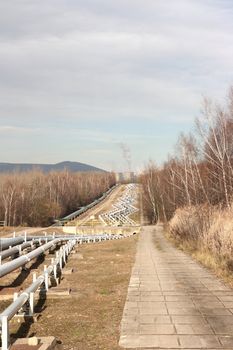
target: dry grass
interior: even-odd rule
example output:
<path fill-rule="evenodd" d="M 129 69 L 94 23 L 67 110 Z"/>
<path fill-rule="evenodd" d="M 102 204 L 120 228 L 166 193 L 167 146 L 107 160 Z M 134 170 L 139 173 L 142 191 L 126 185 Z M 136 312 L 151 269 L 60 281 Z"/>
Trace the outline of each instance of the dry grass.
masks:
<path fill-rule="evenodd" d="M 140 206 L 139 197 L 138 199 L 134 205 L 137 209 L 138 207 L 138 211 L 135 212 L 129 216 L 137 225 L 141 223 L 141 217 Z"/>
<path fill-rule="evenodd" d="M 233 287 L 233 277 L 232 270 L 229 269 L 224 258 L 216 257 L 207 250 L 198 250 L 194 252 L 193 252 L 192 256 L 201 263 L 210 269 L 220 278 L 224 280 L 229 286 Z"/>
<path fill-rule="evenodd" d="M 26 227 L 18 226 L 16 227 L 1 227 L 0 230 L 0 238 L 3 237 L 13 237 L 13 233 L 15 232 L 17 237 L 18 236 L 24 236 L 24 232 L 26 231 L 28 235 L 44 235 L 44 231 L 45 232 L 52 234 L 54 232 L 56 232 L 58 234 L 62 234 L 63 232 L 62 228 L 58 227 L 49 227 L 45 228 L 35 227 Z"/>
<path fill-rule="evenodd" d="M 98 218 L 99 215 L 104 213 L 112 209 L 112 204 L 114 204 L 119 197 L 121 197 L 124 192 L 125 188 L 125 185 L 121 185 L 114 189 L 113 191 L 108 197 L 98 204 L 93 208 L 92 209 L 85 212 L 72 222 L 72 225 L 82 226 L 84 225 L 91 226 L 95 223 L 90 219 L 90 216 L 94 215 L 97 220 L 97 224 L 99 225 Z M 70 222 L 66 225 L 70 226 Z"/>
<path fill-rule="evenodd" d="M 177 210 L 174 216 L 169 223 L 167 232 L 170 240 L 171 240 L 181 249 L 188 252 L 196 259 L 207 267 L 214 271 L 217 275 L 225 280 L 229 284 L 233 287 L 233 222 L 232 218 L 233 214 L 233 208 L 222 210 L 205 206 L 194 206 L 192 207 L 188 207 Z"/>
<path fill-rule="evenodd" d="M 52 335 L 61 340 L 64 345 L 64 349 L 87 350 L 111 350 L 121 349 L 118 345 L 120 327 L 120 323 L 123 311 L 131 269 L 134 260 L 137 237 L 133 236 L 127 239 L 80 246 L 78 253 L 83 255 L 83 259 L 78 259 L 72 256 L 67 264 L 67 268 L 72 267 L 76 269 L 72 275 L 65 275 L 60 287 L 70 286 L 74 292 L 70 296 L 57 299 L 48 299 L 43 306 L 44 309 L 38 322 L 27 326 L 14 329 L 14 332 L 18 332 L 17 336 L 31 336 L 35 334 L 39 336 L 43 336 Z"/>
<path fill-rule="evenodd" d="M 27 230 L 28 228 L 29 227 L 25 227 L 17 226 L 18 227 L 10 226 L 3 226 L 5 227 L 0 227 L 0 238 L 2 237 L 6 237 L 6 236 L 14 234 L 12 233 L 14 232 L 18 232 L 23 230 Z"/>
<path fill-rule="evenodd" d="M 179 242 L 175 240 L 173 236 L 171 236 L 169 232 L 168 230 L 166 235 L 169 240 L 170 241 L 179 249 L 189 254 L 196 260 L 215 273 L 215 275 L 224 280 L 224 282 L 228 284 L 231 287 L 233 287 L 233 275 L 231 270 L 229 269 L 227 264 L 224 258 L 219 257 L 213 255 L 209 250 L 204 248 L 198 247 L 191 240 L 187 241 Z"/>

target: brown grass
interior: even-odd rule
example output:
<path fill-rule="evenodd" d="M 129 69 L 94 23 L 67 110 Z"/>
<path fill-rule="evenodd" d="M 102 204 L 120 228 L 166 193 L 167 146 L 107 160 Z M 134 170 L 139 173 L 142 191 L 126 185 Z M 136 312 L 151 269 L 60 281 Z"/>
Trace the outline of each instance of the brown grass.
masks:
<path fill-rule="evenodd" d="M 70 296 L 57 299 L 49 299 L 45 301 L 44 309 L 38 322 L 31 325 L 27 332 L 27 336 L 35 335 L 42 336 L 52 335 L 60 339 L 64 345 L 64 349 L 85 350 L 95 350 L 99 349 L 104 350 L 116 350 L 121 348 L 118 345 L 120 327 L 120 323 L 123 311 L 131 269 L 134 260 L 137 237 L 135 235 L 129 238 L 117 241 L 109 241 L 101 243 L 80 246 L 78 251 L 82 259 L 71 257 L 66 268 L 72 267 L 76 269 L 72 275 L 65 275 L 60 287 L 71 287 L 73 292 Z M 21 336 L 25 336 L 25 329 L 20 328 Z M 15 326 L 14 332 L 16 333 L 19 328 Z"/>
<path fill-rule="evenodd" d="M 12 236 L 13 236 L 13 232 L 18 232 L 23 230 L 27 230 L 28 228 L 29 227 L 25 227 L 17 226 L 18 227 L 10 226 L 3 226 L 5 227 L 0 227 L 0 238 L 3 237 L 8 236 L 10 234 Z"/>
<path fill-rule="evenodd" d="M 172 237 L 168 231 L 166 235 L 169 240 L 170 241 L 179 249 L 189 254 L 196 260 L 215 273 L 215 275 L 222 279 L 226 283 L 231 287 L 233 287 L 233 276 L 232 272 L 228 267 L 226 262 L 223 258 L 214 256 L 208 249 L 200 248 L 202 247 L 197 247 L 195 243 L 193 245 L 192 241 L 187 241 L 179 242 L 175 240 L 173 236 Z"/>
<path fill-rule="evenodd" d="M 121 185 L 114 189 L 113 191 L 108 197 L 98 204 L 93 208 L 92 209 L 85 212 L 72 222 L 71 221 L 72 225 L 83 226 L 92 226 L 93 223 L 95 227 L 95 223 L 90 220 L 90 216 L 94 215 L 97 220 L 96 221 L 97 225 L 102 224 L 101 221 L 99 224 L 98 219 L 99 215 L 104 213 L 107 211 L 112 209 L 112 206 L 116 201 L 123 193 L 125 189 L 125 185 Z M 67 225 L 68 226 L 70 225 L 70 221 Z"/>
<path fill-rule="evenodd" d="M 136 224 L 140 224 L 141 218 L 140 206 L 139 197 L 138 199 L 134 205 L 137 209 L 138 207 L 138 211 L 135 212 L 129 216 L 131 220 L 132 219 Z"/>
<path fill-rule="evenodd" d="M 168 236 L 176 245 L 176 246 L 192 255 L 196 259 L 210 269 L 215 272 L 217 276 L 224 279 L 229 285 L 233 286 L 233 222 L 232 218 L 233 214 L 233 208 L 222 210 L 206 206 L 194 206 L 192 207 L 188 207 L 177 210 L 174 216 L 171 220 L 167 228 Z"/>

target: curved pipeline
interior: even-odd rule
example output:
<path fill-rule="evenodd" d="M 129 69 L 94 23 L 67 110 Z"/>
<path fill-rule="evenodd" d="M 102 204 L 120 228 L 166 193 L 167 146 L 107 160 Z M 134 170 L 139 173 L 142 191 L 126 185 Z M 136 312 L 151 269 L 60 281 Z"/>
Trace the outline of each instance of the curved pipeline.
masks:
<path fill-rule="evenodd" d="M 19 257 L 15 259 L 0 266 L 0 277 L 2 277 L 15 270 L 18 268 L 23 266 L 29 262 L 43 253 L 50 248 L 58 244 L 58 243 L 62 241 L 59 239 L 55 239 L 37 248 L 29 253 Z"/>
<path fill-rule="evenodd" d="M 15 255 L 19 253 L 23 250 L 29 247 L 32 247 L 38 244 L 39 242 L 39 240 L 38 239 L 23 243 L 14 247 L 7 249 L 1 252 L 0 253 L 1 260 L 3 260 L 7 258 Z"/>
<path fill-rule="evenodd" d="M 20 244 L 24 242 L 25 242 L 25 238 L 23 237 L 18 237 L 14 238 L 1 238 L 0 241 L 0 249 L 3 250 L 8 249 L 11 245 L 12 247 Z"/>

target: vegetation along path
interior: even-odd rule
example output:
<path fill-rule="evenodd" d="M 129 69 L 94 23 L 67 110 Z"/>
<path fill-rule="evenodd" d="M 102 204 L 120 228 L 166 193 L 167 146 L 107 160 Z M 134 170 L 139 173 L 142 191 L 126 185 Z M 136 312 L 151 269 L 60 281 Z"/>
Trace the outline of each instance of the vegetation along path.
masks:
<path fill-rule="evenodd" d="M 233 290 L 226 286 L 206 269 L 201 266 L 190 257 L 175 248 L 164 238 L 162 226 L 144 227 L 139 239 L 135 264 L 133 268 L 128 290 L 128 294 L 121 324 L 120 346 L 133 349 L 138 348 L 151 349 L 155 348 L 168 349 L 233 349 Z"/>

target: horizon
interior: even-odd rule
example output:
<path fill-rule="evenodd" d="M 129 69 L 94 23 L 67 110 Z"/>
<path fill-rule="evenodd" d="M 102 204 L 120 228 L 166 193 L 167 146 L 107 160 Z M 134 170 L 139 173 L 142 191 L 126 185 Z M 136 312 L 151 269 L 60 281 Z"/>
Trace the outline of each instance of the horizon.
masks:
<path fill-rule="evenodd" d="M 48 0 L 45 5 L 34 1 L 30 2 L 13 1 L 1 3 L 0 20 L 1 59 L 0 66 L 1 82 L 0 135 L 1 139 L 0 158 L 2 162 L 47 164 L 61 162 L 60 159 L 75 159 L 79 162 L 108 170 L 119 171 L 127 170 L 140 171 L 150 159 L 160 165 L 172 153 L 179 133 L 192 131 L 194 118 L 201 115 L 202 96 L 207 96 L 216 101 L 224 101 L 226 93 L 233 82 L 233 68 L 232 64 L 233 50 L 233 3 L 228 0 L 181 0 L 159 1 L 121 0 L 110 3 L 106 0 L 99 0 L 95 3 L 87 1 L 59 0 L 54 7 L 54 0 Z"/>
<path fill-rule="evenodd" d="M 34 163 L 22 162 L 18 163 L 14 162 L 1 162 L 0 160 L 0 166 L 1 164 L 14 165 L 20 165 L 18 166 L 24 165 L 28 165 L 37 167 L 38 166 L 50 165 L 50 166 L 63 164 L 67 163 L 78 164 L 88 166 L 95 168 L 99 169 L 97 170 L 102 170 L 108 172 L 122 173 L 120 172 L 115 171 L 111 170 L 108 170 L 101 168 L 95 166 L 95 165 L 87 163 L 77 162 L 79 161 L 67 160 L 63 160 L 55 163 L 38 163 L 32 162 Z M 128 172 L 128 170 L 124 170 L 126 171 L 122 171 L 124 174 L 124 172 Z"/>

